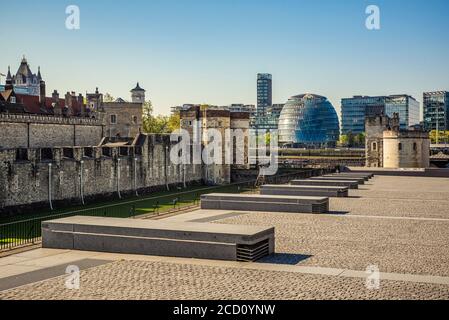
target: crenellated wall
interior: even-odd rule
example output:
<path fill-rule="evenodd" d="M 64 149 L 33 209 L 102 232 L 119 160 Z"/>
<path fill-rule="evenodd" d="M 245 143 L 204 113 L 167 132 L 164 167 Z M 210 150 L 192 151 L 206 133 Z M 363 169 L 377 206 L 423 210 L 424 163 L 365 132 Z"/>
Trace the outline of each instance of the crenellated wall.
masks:
<path fill-rule="evenodd" d="M 72 147 L 18 149 L 10 149 L 0 150 L 0 213 L 5 214 L 20 211 L 33 205 L 44 207 L 49 207 L 51 195 L 52 202 L 81 203 L 82 199 L 116 197 L 121 194 L 140 192 L 175 184 L 196 182 L 202 179 L 201 165 L 173 165 L 169 160 L 169 152 L 173 146 L 168 135 L 140 135 L 136 140 L 135 144 L 128 146 Z"/>
<path fill-rule="evenodd" d="M 430 140 L 428 132 L 418 131 L 384 131 L 383 136 L 384 152 L 383 156 L 384 168 L 430 168 Z"/>
<path fill-rule="evenodd" d="M 65 117 L 37 115 L 19 114 L 6 114 L 0 113 L 0 148 L 40 148 L 56 146 L 73 146 L 98 145 L 104 134 L 105 128 L 102 121 L 97 119 L 73 117 L 69 118 Z"/>

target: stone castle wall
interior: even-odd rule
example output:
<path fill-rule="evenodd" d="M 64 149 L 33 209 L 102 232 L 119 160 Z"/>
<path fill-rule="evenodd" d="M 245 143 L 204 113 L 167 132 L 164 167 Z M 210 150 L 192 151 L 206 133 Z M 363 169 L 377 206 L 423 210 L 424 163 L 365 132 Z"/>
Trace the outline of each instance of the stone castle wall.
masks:
<path fill-rule="evenodd" d="M 49 193 L 53 202 L 74 203 L 80 204 L 83 199 L 113 197 L 118 198 L 119 194 L 133 193 L 137 190 L 141 192 L 168 185 L 201 181 L 202 177 L 201 165 L 173 165 L 169 160 L 169 153 L 172 147 L 169 136 L 157 135 L 140 135 L 138 145 L 121 147 L 80 147 L 33 149 L 22 150 L 12 149 L 0 151 L 0 213 L 6 214 L 16 212 L 22 208 L 39 207 L 49 207 Z"/>
<path fill-rule="evenodd" d="M 385 117 L 380 116 L 376 117 L 366 118 L 365 130 L 366 134 L 365 149 L 365 157 L 366 161 L 365 166 L 368 167 L 383 167 L 383 132 L 389 124 L 388 119 Z"/>
<path fill-rule="evenodd" d="M 68 118 L 53 116 L 48 116 L 19 114 L 0 114 L 0 148 L 41 148 L 57 146 L 91 146 L 98 145 L 102 138 L 104 133 L 104 127 L 101 121 L 96 119 L 82 118 Z"/>
<path fill-rule="evenodd" d="M 142 130 L 143 123 L 142 122 L 142 103 L 116 102 L 108 102 L 103 104 L 105 115 L 104 113 L 106 127 L 105 130 L 105 136 L 112 137 L 120 136 L 121 137 L 133 137 L 139 134 Z M 115 117 L 115 123 L 112 122 L 111 116 Z"/>

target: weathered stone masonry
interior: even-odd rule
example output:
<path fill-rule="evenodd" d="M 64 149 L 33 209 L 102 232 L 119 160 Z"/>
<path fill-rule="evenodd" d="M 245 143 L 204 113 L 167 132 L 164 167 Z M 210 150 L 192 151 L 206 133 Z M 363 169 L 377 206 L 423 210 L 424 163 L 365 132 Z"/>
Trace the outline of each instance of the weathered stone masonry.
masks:
<path fill-rule="evenodd" d="M 0 114 L 0 148 L 43 148 L 49 146 L 81 146 L 98 145 L 104 135 L 105 128 L 101 120 L 89 118 L 63 117 L 39 115 L 17 114 Z"/>
<path fill-rule="evenodd" d="M 82 198 L 87 199 L 111 197 L 117 198 L 122 195 L 138 192 L 147 192 L 153 189 L 181 183 L 189 183 L 201 181 L 202 177 L 201 165 L 174 165 L 169 160 L 169 154 L 173 145 L 168 135 L 139 135 L 131 145 L 112 147 L 108 146 L 78 147 L 37 148 L 27 149 L 10 149 L 0 150 L 0 213 L 4 214 L 18 211 L 31 205 L 35 208 L 40 207 L 49 207 L 49 188 L 53 203 L 82 203 Z"/>

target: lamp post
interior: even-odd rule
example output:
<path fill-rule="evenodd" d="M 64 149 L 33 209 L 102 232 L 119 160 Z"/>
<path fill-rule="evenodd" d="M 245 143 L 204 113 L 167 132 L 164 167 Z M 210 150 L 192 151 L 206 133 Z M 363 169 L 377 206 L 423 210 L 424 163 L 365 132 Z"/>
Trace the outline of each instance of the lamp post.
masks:
<path fill-rule="evenodd" d="M 50 209 L 53 210 L 52 197 L 51 198 L 52 190 L 52 165 L 50 162 L 48 165 L 48 197 L 49 201 Z"/>
<path fill-rule="evenodd" d="M 135 192 L 136 196 L 139 196 L 138 192 L 137 183 L 137 163 L 138 159 L 136 156 L 134 159 L 134 182 Z"/>
<path fill-rule="evenodd" d="M 80 193 L 81 201 L 84 206 L 85 203 L 84 199 L 83 186 L 83 168 L 84 162 L 82 159 L 80 162 L 80 172 L 79 176 L 80 180 Z"/>
<path fill-rule="evenodd" d="M 120 188 L 120 160 L 122 159 L 118 158 L 117 159 L 117 192 L 120 200 L 122 197 L 121 198 Z"/>
<path fill-rule="evenodd" d="M 168 160 L 168 148 L 170 147 L 166 146 L 165 147 L 165 171 L 164 169 L 165 173 L 165 180 L 167 191 L 171 190 L 169 189 L 168 174 L 167 175 L 169 161 Z"/>

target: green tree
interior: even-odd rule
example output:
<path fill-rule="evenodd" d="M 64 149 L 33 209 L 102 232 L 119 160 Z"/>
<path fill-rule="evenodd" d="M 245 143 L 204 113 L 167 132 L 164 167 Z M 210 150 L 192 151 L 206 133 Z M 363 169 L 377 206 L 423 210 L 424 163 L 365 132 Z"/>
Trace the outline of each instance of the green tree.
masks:
<path fill-rule="evenodd" d="M 365 144 L 365 133 L 361 133 L 357 135 L 356 135 L 354 139 L 354 146 L 359 147 L 363 147 Z"/>
<path fill-rule="evenodd" d="M 167 134 L 171 133 L 175 130 L 180 128 L 180 119 L 179 114 L 172 114 L 171 116 L 157 115 L 153 115 L 153 107 L 151 101 L 146 101 L 143 106 L 143 131 L 146 133 L 150 133 Z"/>
<path fill-rule="evenodd" d="M 448 143 L 449 141 L 449 131 L 439 131 L 438 134 L 438 138 L 437 136 L 437 132 L 436 130 L 432 130 L 429 135 L 431 140 L 431 143 L 436 144 L 437 142 L 442 143 Z"/>
<path fill-rule="evenodd" d="M 348 139 L 348 145 L 349 147 L 353 147 L 355 143 L 355 137 L 353 133 L 351 132 L 350 131 L 347 135 Z"/>
<path fill-rule="evenodd" d="M 348 146 L 348 136 L 346 135 L 340 135 L 339 144 L 340 146 L 344 147 Z"/>
<path fill-rule="evenodd" d="M 170 133 L 180 128 L 180 114 L 181 113 L 177 112 L 171 115 L 168 120 L 168 129 L 170 132 Z"/>
<path fill-rule="evenodd" d="M 103 96 L 103 102 L 114 102 L 116 100 L 111 94 L 107 93 L 106 92 Z"/>

